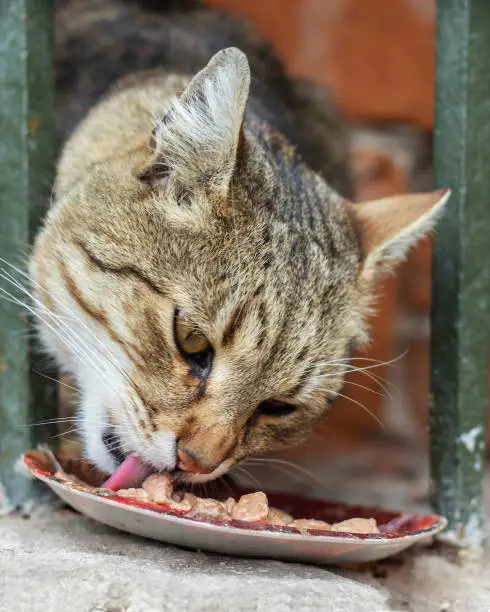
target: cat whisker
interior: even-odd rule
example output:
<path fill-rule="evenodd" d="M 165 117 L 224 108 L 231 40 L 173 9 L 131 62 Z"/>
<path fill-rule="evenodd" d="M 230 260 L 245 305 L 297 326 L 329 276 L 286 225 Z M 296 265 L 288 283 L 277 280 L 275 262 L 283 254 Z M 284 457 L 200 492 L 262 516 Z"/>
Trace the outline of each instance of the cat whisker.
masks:
<path fill-rule="evenodd" d="M 114 442 L 113 442 L 110 444 L 105 444 L 105 448 L 109 451 L 116 450 L 116 449 L 121 450 L 123 446 L 123 444 L 118 440 Z"/>
<path fill-rule="evenodd" d="M 294 472 L 282 466 L 276 465 L 272 464 L 274 465 L 268 466 L 282 473 L 287 475 L 292 478 L 297 479 L 306 483 L 308 482 L 306 478 L 300 474 Z M 253 463 L 246 463 L 247 466 L 254 467 L 259 467 L 263 464 Z"/>
<path fill-rule="evenodd" d="M 285 460 L 270 458 L 247 458 L 246 461 L 248 463 L 265 464 L 270 464 L 272 468 L 272 466 L 276 464 L 276 469 L 280 466 L 290 467 L 307 476 L 313 481 L 318 484 L 324 487 L 326 483 L 306 468 Z"/>
<path fill-rule="evenodd" d="M 90 353 L 92 357 L 96 358 L 102 369 L 98 368 L 99 372 L 105 379 L 106 385 L 109 381 L 106 365 L 99 356 L 103 354 L 97 348 L 82 341 L 80 337 L 75 334 L 71 328 L 64 322 L 60 316 L 55 314 L 47 308 L 38 300 L 22 285 L 4 269 L 1 270 L 0 278 L 3 278 L 27 295 L 31 300 L 57 324 L 58 328 L 62 327 L 62 333 L 64 330 L 63 338 L 56 332 L 52 326 L 48 324 L 48 326 L 60 339 L 64 338 L 66 346 L 74 350 L 74 345 L 70 342 L 66 341 L 67 336 L 77 342 L 75 354 L 80 355 L 80 351 L 85 357 L 80 349 L 80 343 L 84 348 L 86 353 Z M 134 383 L 128 376 L 119 366 L 107 349 L 89 328 L 79 321 L 96 341 L 102 346 L 108 355 L 108 359 L 114 368 L 134 387 Z M 36 315 L 46 324 L 46 320 L 41 317 L 38 312 L 28 308 L 23 301 L 22 303 L 29 311 Z M 114 392 L 117 389 L 108 385 Z M 95 365 L 91 363 L 92 368 Z"/>
<path fill-rule="evenodd" d="M 330 382 L 337 383 L 343 383 L 345 382 L 346 386 L 353 386 L 364 389 L 365 390 L 370 392 L 383 398 L 385 398 L 385 394 L 382 393 L 376 390 L 358 383 L 351 381 L 347 381 L 347 382 L 343 379 L 334 379 Z"/>
<path fill-rule="evenodd" d="M 55 434 L 48 436 L 48 440 L 59 438 L 83 431 L 80 428 L 74 427 L 66 431 Z"/>
<path fill-rule="evenodd" d="M 326 372 L 318 375 L 327 378 L 334 376 L 345 376 L 348 374 L 354 374 L 358 373 L 363 374 L 372 380 L 381 385 L 389 385 L 390 387 L 394 387 L 394 384 L 378 375 L 367 371 L 360 368 L 351 368 L 344 366 L 341 370 Z"/>
<path fill-rule="evenodd" d="M 73 320 L 83 327 L 105 352 L 112 363 L 120 372 L 123 375 L 128 376 L 127 373 L 120 369 L 113 355 L 88 326 L 78 317 L 72 313 L 67 318 Z M 46 293 L 50 298 L 61 306 L 66 307 L 54 294 L 35 281 L 25 272 L 2 258 L 0 260 L 10 267 L 19 274 L 27 279 L 32 284 L 36 286 L 42 291 Z M 41 306 L 45 308 L 43 304 L 39 302 L 35 297 L 10 274 L 4 269 L 0 270 L 10 278 L 7 279 L 29 296 L 28 297 Z M 61 322 L 65 317 L 62 315 L 56 315 L 47 309 L 53 317 L 54 315 Z M 129 382 L 134 386 L 134 382 L 129 378 Z"/>
<path fill-rule="evenodd" d="M 375 421 L 382 429 L 386 429 L 386 428 L 383 422 L 371 411 L 363 404 L 357 400 L 341 393 L 336 393 L 336 397 L 341 397 L 359 406 L 360 407 L 372 417 Z"/>
<path fill-rule="evenodd" d="M 72 314 L 68 316 L 56 314 L 47 308 L 37 299 L 22 285 L 10 274 L 6 270 L 2 269 L 2 272 L 8 276 L 10 281 L 23 292 L 38 306 L 46 312 L 59 323 L 63 324 L 64 328 L 68 331 L 73 334 L 73 330 L 69 328 L 65 320 L 66 319 L 74 321 L 81 325 L 97 343 L 101 346 L 111 359 L 112 362 L 114 356 L 110 354 L 107 348 L 84 322 L 78 317 Z M 52 300 L 65 307 L 60 300 L 45 288 L 38 283 L 34 283 L 27 274 L 23 274 L 30 282 L 36 285 L 39 289 L 47 294 Z M 87 349 L 96 349 L 92 345 L 88 346 L 85 342 L 84 345 Z M 113 366 L 118 367 L 114 360 L 112 364 Z M 80 341 L 79 337 L 75 338 Z"/>
<path fill-rule="evenodd" d="M 26 425 L 23 427 L 27 428 L 50 425 L 74 425 L 68 430 L 49 437 L 54 438 L 59 436 L 66 435 L 78 432 L 83 432 L 83 430 L 80 423 L 80 419 L 76 418 L 67 418 L 65 419 L 62 418 L 58 419 L 53 419 L 31 424 Z M 108 423 L 103 421 L 95 422 L 96 421 L 91 421 L 92 424 L 96 424 L 103 429 L 110 427 L 116 430 L 121 430 L 122 428 Z"/>
<path fill-rule="evenodd" d="M 402 359 L 407 353 L 409 351 L 404 351 L 403 353 L 392 359 L 387 361 L 381 362 L 376 361 L 376 363 L 369 365 L 361 367 L 357 366 L 353 364 L 349 363 L 349 359 L 343 360 L 341 359 L 327 362 L 323 362 L 316 364 L 316 367 L 338 366 L 347 372 L 364 372 L 373 369 L 386 366 L 391 365 Z"/>
<path fill-rule="evenodd" d="M 15 301 L 16 304 L 22 307 L 32 314 L 35 317 L 42 321 L 60 340 L 67 347 L 84 363 L 90 363 L 90 356 L 82 351 L 82 350 L 67 339 L 65 334 L 63 334 L 59 328 L 56 328 L 38 312 L 26 303 L 12 295 L 7 290 L 0 286 L 0 293 L 6 295 L 10 298 Z M 96 376 L 101 377 L 101 381 L 104 382 L 103 373 L 100 369 L 96 368 L 92 362 L 91 365 Z"/>
<path fill-rule="evenodd" d="M 408 351 L 404 351 L 399 355 L 394 358 L 390 361 L 384 361 L 366 357 L 352 357 L 338 358 L 332 361 L 326 362 L 321 363 L 316 365 L 321 365 L 333 363 L 347 362 L 358 361 L 364 361 L 377 364 L 381 366 L 397 361 L 401 359 L 406 355 Z"/>
<path fill-rule="evenodd" d="M 1 269 L 0 277 L 9 282 L 15 287 L 20 290 L 44 313 L 59 327 L 56 330 L 48 323 L 46 319 L 42 317 L 39 311 L 14 296 L 1 287 L 0 290 L 5 294 L 15 300 L 17 304 L 23 307 L 44 323 L 48 325 L 53 332 L 58 331 L 57 336 L 62 340 L 62 334 L 68 348 L 73 347 L 73 345 L 66 342 L 68 333 L 72 339 L 74 334 L 71 329 L 67 327 L 60 317 L 48 309 L 38 300 L 22 285 L 7 272 L 3 269 Z M 75 340 L 81 342 L 79 338 L 75 336 Z M 81 355 L 85 358 L 90 355 L 87 354 Z M 60 323 L 63 325 L 64 329 L 60 329 Z M 83 342 L 85 349 L 89 349 Z"/>
<path fill-rule="evenodd" d="M 235 497 L 232 489 L 227 481 L 228 480 L 224 477 L 227 475 L 225 475 L 218 478 L 217 481 L 225 485 L 231 497 Z M 227 474 L 230 479 L 232 479 L 232 477 L 229 473 Z"/>
<path fill-rule="evenodd" d="M 49 425 L 56 424 L 69 423 L 78 421 L 78 417 L 61 417 L 59 418 L 49 419 L 42 421 L 37 422 L 24 425 L 24 427 L 32 427 Z"/>
<path fill-rule="evenodd" d="M 392 395 L 388 389 L 388 385 L 392 390 L 396 389 L 396 385 L 390 381 L 378 375 L 376 375 L 371 372 L 361 371 L 361 375 L 362 374 L 367 377 L 380 387 L 383 392 L 391 399 Z"/>
<path fill-rule="evenodd" d="M 321 377 L 327 378 L 330 377 L 337 376 L 340 374 L 345 375 L 354 373 L 358 372 L 364 375 L 380 386 L 382 390 L 388 397 L 392 397 L 390 392 L 385 385 L 389 385 L 394 389 L 395 385 L 389 381 L 371 372 L 366 371 L 362 369 L 356 368 L 348 368 L 347 366 L 343 366 L 343 370 L 340 372 L 332 372 L 319 375 Z"/>
<path fill-rule="evenodd" d="M 250 481 L 254 483 L 258 490 L 262 489 L 261 485 L 257 478 L 256 478 L 247 470 L 243 467 L 243 463 L 239 465 L 241 466 L 234 466 L 230 471 L 230 472 L 237 471 L 245 474 L 245 475 Z"/>
<path fill-rule="evenodd" d="M 41 372 L 36 369 L 33 369 L 33 372 L 42 377 L 57 383 L 67 388 L 76 392 L 78 392 L 78 389 L 54 377 L 52 377 Z"/>

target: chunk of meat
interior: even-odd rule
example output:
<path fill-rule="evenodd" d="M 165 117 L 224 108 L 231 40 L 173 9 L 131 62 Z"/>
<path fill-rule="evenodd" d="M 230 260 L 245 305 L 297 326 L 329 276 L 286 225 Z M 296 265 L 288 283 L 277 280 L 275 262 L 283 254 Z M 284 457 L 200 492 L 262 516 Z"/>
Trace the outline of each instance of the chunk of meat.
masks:
<path fill-rule="evenodd" d="M 323 530 L 328 531 L 332 530 L 332 526 L 324 521 L 313 519 L 296 519 L 289 524 L 290 527 L 294 527 L 301 531 L 308 530 Z"/>
<path fill-rule="evenodd" d="M 236 501 L 234 498 L 230 497 L 226 499 L 226 501 L 222 503 L 231 517 L 231 514 L 232 510 L 236 503 Z"/>
<path fill-rule="evenodd" d="M 332 525 L 331 531 L 350 533 L 375 534 L 380 532 L 377 526 L 376 520 L 372 518 L 352 518 Z"/>
<path fill-rule="evenodd" d="M 240 521 L 273 525 L 294 527 L 304 534 L 312 530 L 330 531 L 357 534 L 380 534 L 375 519 L 371 518 L 354 518 L 330 525 L 324 521 L 313 519 L 296 519 L 284 511 L 274 507 L 269 507 L 267 495 L 261 491 L 244 495 L 237 501 L 231 496 L 223 502 L 208 498 L 200 498 L 191 493 L 173 490 L 173 480 L 171 475 L 167 473 L 156 473 L 147 477 L 140 488 L 121 489 L 117 492 L 119 496 L 154 502 L 168 507 L 174 510 L 186 512 L 189 516 L 220 521 L 226 521 L 231 519 Z M 62 480 L 76 482 L 76 479 L 63 472 L 57 472 L 56 476 Z"/>
<path fill-rule="evenodd" d="M 120 489 L 117 491 L 117 495 L 124 497 L 137 499 L 145 501 L 151 500 L 148 494 L 143 488 L 129 488 L 127 489 Z"/>
<path fill-rule="evenodd" d="M 167 504 L 172 497 L 173 489 L 172 477 L 168 474 L 164 473 L 159 473 L 151 475 L 144 480 L 142 487 L 148 494 L 151 500 L 157 503 Z"/>
<path fill-rule="evenodd" d="M 188 492 L 186 492 L 180 501 L 183 501 L 188 503 L 192 506 L 194 506 L 197 502 L 199 498 L 193 494 Z"/>
<path fill-rule="evenodd" d="M 258 492 L 254 493 L 248 494 L 242 496 L 235 506 L 233 506 L 231 513 L 231 517 L 236 520 L 251 522 L 258 522 L 263 521 L 267 518 L 269 511 L 268 501 L 266 495 L 262 492 Z"/>
<path fill-rule="evenodd" d="M 279 509 L 270 506 L 268 514 L 264 522 L 274 525 L 287 525 L 293 521 L 293 517 L 289 514 Z"/>
<path fill-rule="evenodd" d="M 165 501 L 163 500 L 159 503 L 167 505 L 170 508 L 174 510 L 189 512 L 193 507 L 196 502 L 184 496 L 181 500 L 176 500 L 173 496 Z"/>
<path fill-rule="evenodd" d="M 230 516 L 223 503 L 209 498 L 196 498 L 196 501 L 189 514 L 189 516 L 217 520 L 229 520 Z"/>

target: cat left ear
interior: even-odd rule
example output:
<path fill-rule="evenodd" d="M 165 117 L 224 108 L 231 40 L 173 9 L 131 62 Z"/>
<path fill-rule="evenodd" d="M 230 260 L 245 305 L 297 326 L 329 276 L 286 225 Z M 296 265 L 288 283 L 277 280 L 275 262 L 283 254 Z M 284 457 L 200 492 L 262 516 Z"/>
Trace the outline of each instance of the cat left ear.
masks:
<path fill-rule="evenodd" d="M 430 233 L 450 196 L 450 190 L 441 190 L 432 192 L 394 196 L 372 201 L 347 205 L 359 235 L 364 255 L 364 263 L 362 275 L 366 280 L 371 281 L 383 272 L 391 270 L 395 265 L 405 258 L 409 250 L 420 240 Z"/>
<path fill-rule="evenodd" d="M 151 143 L 157 154 L 157 163 L 143 174 L 154 183 L 163 180 L 173 182 L 182 190 L 190 189 L 201 184 L 208 192 L 218 196 L 226 196 L 235 167 L 241 135 L 243 119 L 250 87 L 250 68 L 245 54 L 236 48 L 227 48 L 213 56 L 207 66 L 196 75 L 181 96 L 173 101 L 169 109 L 158 121 L 153 131 Z"/>

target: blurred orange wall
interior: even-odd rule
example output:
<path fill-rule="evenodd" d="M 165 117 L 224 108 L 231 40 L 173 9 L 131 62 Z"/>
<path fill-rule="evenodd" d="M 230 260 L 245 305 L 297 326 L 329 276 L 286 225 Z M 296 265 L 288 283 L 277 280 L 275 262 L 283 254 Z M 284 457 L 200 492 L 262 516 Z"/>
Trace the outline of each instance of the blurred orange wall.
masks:
<path fill-rule="evenodd" d="M 414 122 L 428 128 L 432 127 L 433 107 L 434 58 L 434 0 L 208 0 L 209 4 L 230 10 L 244 17 L 254 24 L 259 31 L 271 41 L 279 54 L 293 73 L 304 75 L 316 81 L 330 85 L 344 112 L 352 119 L 371 122 L 399 120 Z"/>

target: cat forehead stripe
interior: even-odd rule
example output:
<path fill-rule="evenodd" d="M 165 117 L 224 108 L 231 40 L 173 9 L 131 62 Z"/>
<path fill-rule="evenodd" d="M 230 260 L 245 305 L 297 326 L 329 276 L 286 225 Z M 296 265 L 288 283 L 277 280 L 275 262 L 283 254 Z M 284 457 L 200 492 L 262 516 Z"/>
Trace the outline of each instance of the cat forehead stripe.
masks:
<path fill-rule="evenodd" d="M 159 287 L 140 270 L 132 265 L 117 266 L 104 262 L 92 252 L 92 249 L 80 241 L 76 241 L 77 246 L 81 249 L 88 259 L 98 268 L 103 272 L 121 275 L 129 275 L 135 277 L 144 283 L 153 291 L 161 295 L 166 296 L 167 294 L 165 290 Z"/>

